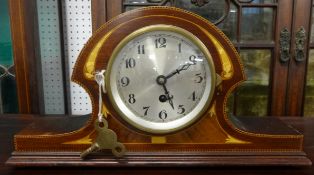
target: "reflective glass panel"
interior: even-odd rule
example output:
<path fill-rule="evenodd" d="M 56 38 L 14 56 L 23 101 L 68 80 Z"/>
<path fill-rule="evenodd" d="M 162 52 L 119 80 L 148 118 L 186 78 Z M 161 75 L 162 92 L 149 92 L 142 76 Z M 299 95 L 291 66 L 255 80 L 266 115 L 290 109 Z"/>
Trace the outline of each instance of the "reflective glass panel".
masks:
<path fill-rule="evenodd" d="M 124 0 L 124 3 L 139 4 L 137 3 L 147 3 L 147 0 Z"/>
<path fill-rule="evenodd" d="M 312 11 L 312 15 L 311 22 L 312 23 L 311 30 L 310 42 L 313 43 L 314 41 L 314 11 Z M 314 4 L 314 1 L 313 2 Z"/>
<path fill-rule="evenodd" d="M 269 87 L 269 78 L 271 54 L 271 50 L 241 50 L 240 54 L 243 65 L 244 63 L 245 72 L 247 77 L 247 81 L 246 81 L 236 90 L 234 99 L 235 103 L 234 111 L 237 116 L 263 116 L 267 115 L 268 97 Z"/>
<path fill-rule="evenodd" d="M 274 3 L 277 1 L 275 0 L 239 0 L 239 2 L 248 3 L 262 3 L 260 4 L 265 3 Z"/>
<path fill-rule="evenodd" d="M 129 11 L 132 10 L 143 7 L 141 6 L 126 6 L 125 9 L 125 11 Z"/>
<path fill-rule="evenodd" d="M 237 40 L 237 36 L 236 38 L 237 32 L 237 25 L 238 21 L 237 20 L 238 10 L 234 3 L 230 3 L 230 10 L 228 15 L 218 26 L 226 35 L 230 40 L 235 41 Z"/>
<path fill-rule="evenodd" d="M 214 23 L 215 22 L 222 18 L 226 15 L 225 10 L 227 7 L 226 1 L 222 0 L 201 1 L 198 1 L 176 0 L 174 6 L 180 8 L 185 9 L 200 15 L 201 16 L 205 18 Z M 196 3 L 191 3 L 194 2 Z"/>
<path fill-rule="evenodd" d="M 12 50 L 12 43 L 11 39 L 10 26 L 8 6 L 8 1 L 7 0 L 3 1 L 0 1 L 0 35 L 1 33 L 0 40 L 0 113 L 18 113 L 18 107 L 16 89 L 16 85 L 14 67 L 13 63 Z"/>
<path fill-rule="evenodd" d="M 244 8 L 242 9 L 241 28 L 241 40 L 242 42 L 251 41 L 261 41 L 268 42 L 273 41 L 273 25 L 274 21 L 273 14 L 273 9 L 271 8 Z"/>
<path fill-rule="evenodd" d="M 163 0 L 124 0 L 123 3 L 124 11 L 128 11 L 139 8 L 149 6 L 160 5 L 161 2 L 165 2 L 164 6 L 170 6 L 171 3 L 170 0 L 167 0 L 166 2 Z"/>
<path fill-rule="evenodd" d="M 311 49 L 309 53 L 309 57 L 307 71 L 307 79 L 305 93 L 304 112 L 304 116 L 310 116 L 314 117 L 314 49 Z"/>
<path fill-rule="evenodd" d="M 7 1 L 0 1 L 0 35 L 1 33 L 0 42 L 0 64 L 7 67 L 13 64 L 12 55 L 12 47 L 10 31 L 9 14 L 8 9 L 8 5 Z"/>

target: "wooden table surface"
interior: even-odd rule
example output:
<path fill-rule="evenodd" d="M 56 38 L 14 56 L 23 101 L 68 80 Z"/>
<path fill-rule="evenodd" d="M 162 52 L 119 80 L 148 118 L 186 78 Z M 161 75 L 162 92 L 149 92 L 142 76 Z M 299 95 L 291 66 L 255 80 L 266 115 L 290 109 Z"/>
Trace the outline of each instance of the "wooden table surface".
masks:
<path fill-rule="evenodd" d="M 31 175 L 44 175 L 42 174 L 53 175 L 84 174 L 118 174 L 116 175 L 133 174 L 135 175 L 144 174 L 152 175 L 157 174 L 169 174 L 173 175 L 178 174 L 204 174 L 211 175 L 215 174 L 228 175 L 259 175 L 264 174 L 270 175 L 274 174 L 287 175 L 314 175 L 314 166 L 301 168 L 291 167 L 215 167 L 201 168 L 197 167 L 191 168 L 140 168 L 121 168 L 117 169 L 111 168 L 90 168 L 82 167 L 78 168 L 60 167 L 40 167 L 16 168 L 5 165 L 5 162 L 9 157 L 13 149 L 13 136 L 23 128 L 33 121 L 36 116 L 28 115 L 0 115 L 0 175 L 7 175 L 12 174 L 17 175 L 22 174 Z M 284 122 L 292 126 L 305 135 L 304 145 L 304 149 L 311 161 L 314 162 L 314 117 L 306 117 L 302 118 L 298 117 L 280 117 Z"/>

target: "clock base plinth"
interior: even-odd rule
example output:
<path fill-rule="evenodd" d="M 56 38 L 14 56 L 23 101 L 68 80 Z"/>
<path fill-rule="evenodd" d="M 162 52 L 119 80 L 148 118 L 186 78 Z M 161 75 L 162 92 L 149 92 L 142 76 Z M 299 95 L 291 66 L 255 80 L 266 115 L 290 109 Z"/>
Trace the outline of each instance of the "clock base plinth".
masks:
<path fill-rule="evenodd" d="M 129 152 L 122 158 L 117 158 L 111 155 L 111 153 L 96 153 L 92 155 L 86 160 L 82 160 L 79 155 L 79 152 L 13 152 L 11 157 L 10 157 L 5 164 L 18 167 L 26 167 L 31 166 L 38 167 L 42 166 L 46 167 L 61 166 L 66 166 L 77 167 L 81 166 L 92 167 L 211 167 L 234 166 L 291 166 L 296 167 L 311 166 L 311 161 L 307 158 L 303 152 L 288 152 L 284 153 L 280 152 L 267 152 L 263 153 L 259 152 L 243 152 L 239 153 L 225 152 L 195 152 L 191 153 L 161 152 L 150 153 L 144 152 Z"/>
<path fill-rule="evenodd" d="M 123 158 L 117 158 L 112 155 L 111 151 L 94 154 L 88 160 L 82 160 L 79 153 L 89 147 L 93 138 L 95 138 L 95 133 L 91 123 L 86 127 L 76 132 L 72 132 L 83 125 L 88 117 L 82 116 L 80 117 L 37 117 L 34 122 L 15 135 L 15 150 L 10 158 L 7 162 L 8 165 L 20 167 L 33 166 L 62 166 L 129 167 L 137 166 L 148 167 L 176 167 L 199 166 L 207 167 L 220 166 L 308 166 L 312 163 L 306 156 L 299 146 L 300 139 L 296 140 L 298 144 L 290 145 L 294 142 L 282 142 L 284 143 L 270 141 L 265 145 L 260 146 L 252 144 L 222 144 L 217 147 L 211 147 L 205 144 L 176 144 L 168 145 L 166 151 L 162 151 L 162 144 L 140 143 L 126 144 L 128 152 Z M 301 134 L 292 128 L 287 126 L 277 118 L 273 117 L 255 118 L 257 117 L 237 117 L 234 121 L 235 125 L 251 133 L 277 134 L 282 137 L 297 136 Z M 216 150 L 227 146 L 232 150 Z M 183 148 L 180 151 L 170 150 L 172 148 Z"/>

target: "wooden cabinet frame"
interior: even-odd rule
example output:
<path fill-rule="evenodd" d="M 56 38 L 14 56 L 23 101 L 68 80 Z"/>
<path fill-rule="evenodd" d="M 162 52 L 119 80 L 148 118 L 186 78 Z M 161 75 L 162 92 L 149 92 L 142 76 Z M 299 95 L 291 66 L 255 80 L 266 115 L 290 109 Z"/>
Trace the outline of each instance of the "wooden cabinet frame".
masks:
<path fill-rule="evenodd" d="M 34 26 L 37 26 L 36 1 L 18 0 L 9 0 L 9 4 L 11 27 L 13 50 L 15 69 L 16 73 L 17 89 L 19 108 L 20 113 L 39 113 L 40 98 L 41 94 L 37 83 L 40 82 L 38 75 L 34 69 L 38 67 L 38 62 L 35 61 L 39 59 L 39 48 L 38 37 L 36 29 Z"/>

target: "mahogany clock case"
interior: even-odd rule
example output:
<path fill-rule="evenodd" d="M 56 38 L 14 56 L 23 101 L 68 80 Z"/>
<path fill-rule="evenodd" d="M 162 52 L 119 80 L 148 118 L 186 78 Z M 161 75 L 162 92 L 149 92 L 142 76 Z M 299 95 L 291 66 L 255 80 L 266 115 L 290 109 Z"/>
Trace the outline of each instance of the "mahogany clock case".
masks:
<path fill-rule="evenodd" d="M 219 166 L 234 165 L 272 165 L 295 166 L 309 166 L 311 162 L 302 150 L 303 135 L 275 118 L 235 117 L 227 115 L 226 103 L 230 94 L 245 78 L 243 67 L 240 61 L 239 56 L 232 44 L 220 30 L 208 21 L 197 15 L 180 9 L 169 7 L 150 7 L 133 10 L 120 15 L 105 24 L 93 34 L 79 55 L 72 76 L 72 80 L 82 86 L 90 96 L 92 104 L 92 113 L 88 121 L 82 126 L 79 118 L 74 119 L 52 118 L 42 118 L 14 136 L 15 150 L 7 163 L 16 166 L 82 166 L 168 166 L 204 166 L 215 165 Z M 98 107 L 98 86 L 94 79 L 95 72 L 106 68 L 113 51 L 120 41 L 134 31 L 144 27 L 158 24 L 171 25 L 187 30 L 201 40 L 212 56 L 217 76 L 221 81 L 216 86 L 210 106 L 200 120 L 191 126 L 178 132 L 167 135 L 159 136 L 144 134 L 135 129 L 122 119 L 114 109 L 107 95 L 102 95 L 104 103 L 102 111 L 109 114 L 106 119 L 110 127 L 117 135 L 118 141 L 124 144 L 127 149 L 126 155 L 121 158 L 116 158 L 106 151 L 101 153 L 92 155 L 88 161 L 79 159 L 79 153 L 89 147 L 96 136 L 93 123 L 97 119 Z"/>

